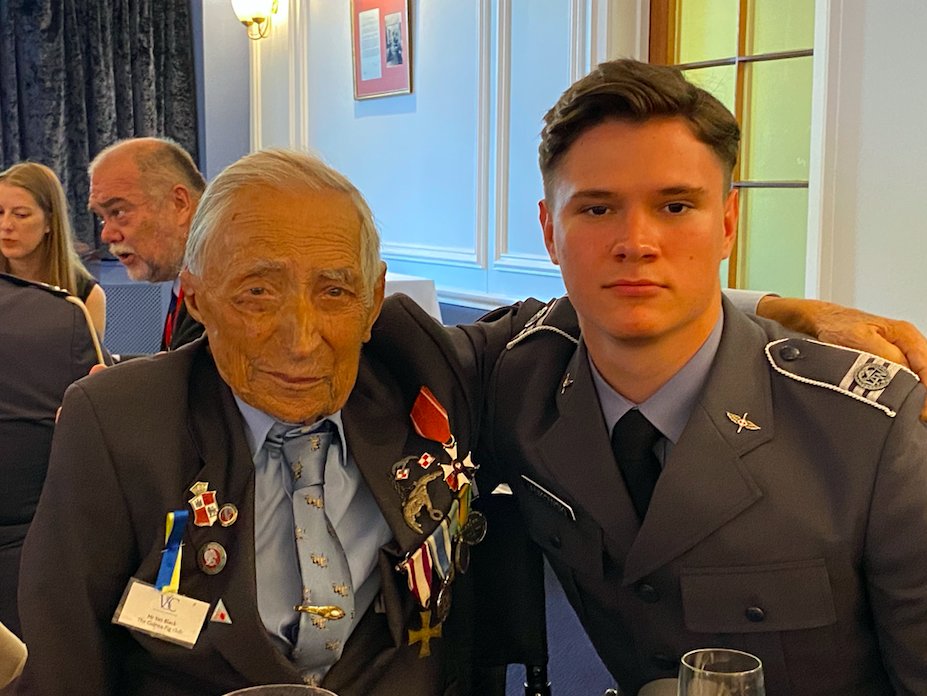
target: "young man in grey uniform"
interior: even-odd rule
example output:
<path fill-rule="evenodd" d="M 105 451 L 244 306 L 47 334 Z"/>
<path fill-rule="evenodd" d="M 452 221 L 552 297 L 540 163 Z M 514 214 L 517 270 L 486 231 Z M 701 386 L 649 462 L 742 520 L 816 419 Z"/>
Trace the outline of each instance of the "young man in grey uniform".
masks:
<path fill-rule="evenodd" d="M 546 188 L 539 215 L 549 256 L 561 269 L 569 295 L 544 306 L 532 301 L 496 314 L 480 328 L 465 330 L 474 355 L 482 356 L 486 411 L 476 461 L 482 465 L 484 490 L 501 479 L 511 486 L 531 536 L 543 549 L 600 656 L 627 695 L 651 681 L 675 676 L 680 655 L 693 648 L 724 646 L 752 652 L 763 660 L 768 694 L 927 694 L 927 428 L 918 418 L 926 394 L 912 371 L 878 357 L 788 334 L 778 325 L 744 315 L 721 296 L 718 265 L 729 255 L 736 231 L 739 198 L 730 181 L 740 136 L 735 119 L 714 97 L 689 83 L 675 69 L 622 60 L 604 64 L 567 90 L 545 119 L 539 158 Z"/>

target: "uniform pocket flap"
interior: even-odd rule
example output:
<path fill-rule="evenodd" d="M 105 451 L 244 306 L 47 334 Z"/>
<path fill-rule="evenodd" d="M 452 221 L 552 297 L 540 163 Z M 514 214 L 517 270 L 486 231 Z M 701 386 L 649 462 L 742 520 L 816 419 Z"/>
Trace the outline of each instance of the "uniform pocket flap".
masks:
<path fill-rule="evenodd" d="M 758 566 L 688 568 L 681 571 L 680 576 L 685 625 L 691 631 L 709 633 L 740 633 L 810 629 L 834 624 L 836 616 L 826 565 L 823 559 L 810 560 Z"/>

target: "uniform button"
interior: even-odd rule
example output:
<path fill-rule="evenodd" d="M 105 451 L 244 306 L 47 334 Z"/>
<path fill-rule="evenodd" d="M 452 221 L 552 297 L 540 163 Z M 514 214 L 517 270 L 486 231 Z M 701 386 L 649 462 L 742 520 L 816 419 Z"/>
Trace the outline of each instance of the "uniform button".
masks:
<path fill-rule="evenodd" d="M 785 361 L 793 361 L 801 357 L 801 352 L 799 348 L 793 345 L 786 345 L 780 349 L 779 353 L 781 358 Z"/>
<path fill-rule="evenodd" d="M 549 539 L 551 545 L 556 549 L 560 549 L 562 544 L 561 539 L 559 536 L 560 535 L 552 534 Z"/>
<path fill-rule="evenodd" d="M 652 660 L 656 667 L 662 671 L 674 671 L 678 670 L 679 664 L 679 659 L 671 655 L 663 653 L 657 653 L 652 656 Z"/>
<path fill-rule="evenodd" d="M 655 603 L 660 600 L 660 596 L 656 589 L 652 585 L 645 583 L 640 583 L 636 588 L 636 593 L 639 599 L 647 603 Z"/>
<path fill-rule="evenodd" d="M 748 620 L 752 622 L 760 622 L 764 621 L 765 617 L 765 611 L 761 607 L 755 606 L 750 606 L 745 611 L 745 615 Z"/>

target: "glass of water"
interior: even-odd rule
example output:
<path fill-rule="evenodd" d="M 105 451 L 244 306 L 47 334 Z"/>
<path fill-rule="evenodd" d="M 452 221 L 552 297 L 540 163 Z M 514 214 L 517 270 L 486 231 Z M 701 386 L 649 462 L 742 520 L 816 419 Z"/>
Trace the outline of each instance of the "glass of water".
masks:
<path fill-rule="evenodd" d="M 730 649 L 719 648 L 698 649 L 687 653 L 682 657 L 678 680 L 678 696 L 765 696 L 765 691 L 762 664 L 758 658 L 748 653 Z"/>

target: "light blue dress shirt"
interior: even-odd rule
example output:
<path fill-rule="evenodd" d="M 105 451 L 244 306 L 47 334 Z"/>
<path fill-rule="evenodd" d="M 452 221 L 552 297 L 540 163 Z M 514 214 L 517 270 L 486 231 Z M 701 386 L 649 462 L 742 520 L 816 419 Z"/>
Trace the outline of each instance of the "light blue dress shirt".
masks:
<path fill-rule="evenodd" d="M 379 508 L 352 457 L 345 438 L 340 411 L 325 418 L 336 426 L 341 447 L 332 447 L 326 462 L 324 492 L 326 513 L 345 551 L 355 592 L 356 619 L 353 628 L 368 609 L 379 590 L 380 580 L 376 571 L 379 548 L 393 537 Z M 255 538 L 255 564 L 258 569 L 284 564 L 284 576 L 291 575 L 291 582 L 279 587 L 262 586 L 260 580 L 262 573 L 258 572 L 257 594 L 259 612 L 271 639 L 285 655 L 290 656 L 294 643 L 294 631 L 299 619 L 298 612 L 288 609 L 300 600 L 290 601 L 291 587 L 301 587 L 302 582 L 296 557 L 292 505 L 283 505 L 271 510 L 255 509 L 255 529 L 282 528 L 294 550 L 288 558 L 279 558 L 272 544 L 264 544 Z M 235 401 L 243 417 L 245 435 L 254 460 L 259 455 L 267 434 L 276 421 L 271 416 L 248 405 L 236 396 Z M 273 492 L 255 489 L 255 500 L 273 499 Z M 292 500 L 292 484 L 284 487 Z M 262 479 L 258 476 L 255 487 L 262 485 Z"/>
<path fill-rule="evenodd" d="M 610 434 L 619 419 L 632 408 L 637 408 L 663 435 L 655 447 L 655 452 L 662 465 L 681 436 L 699 396 L 706 382 L 720 342 L 723 326 L 723 308 L 710 334 L 690 360 L 648 399 L 638 405 L 632 402 L 611 387 L 600 374 L 590 358 L 589 363 L 603 416 Z"/>

